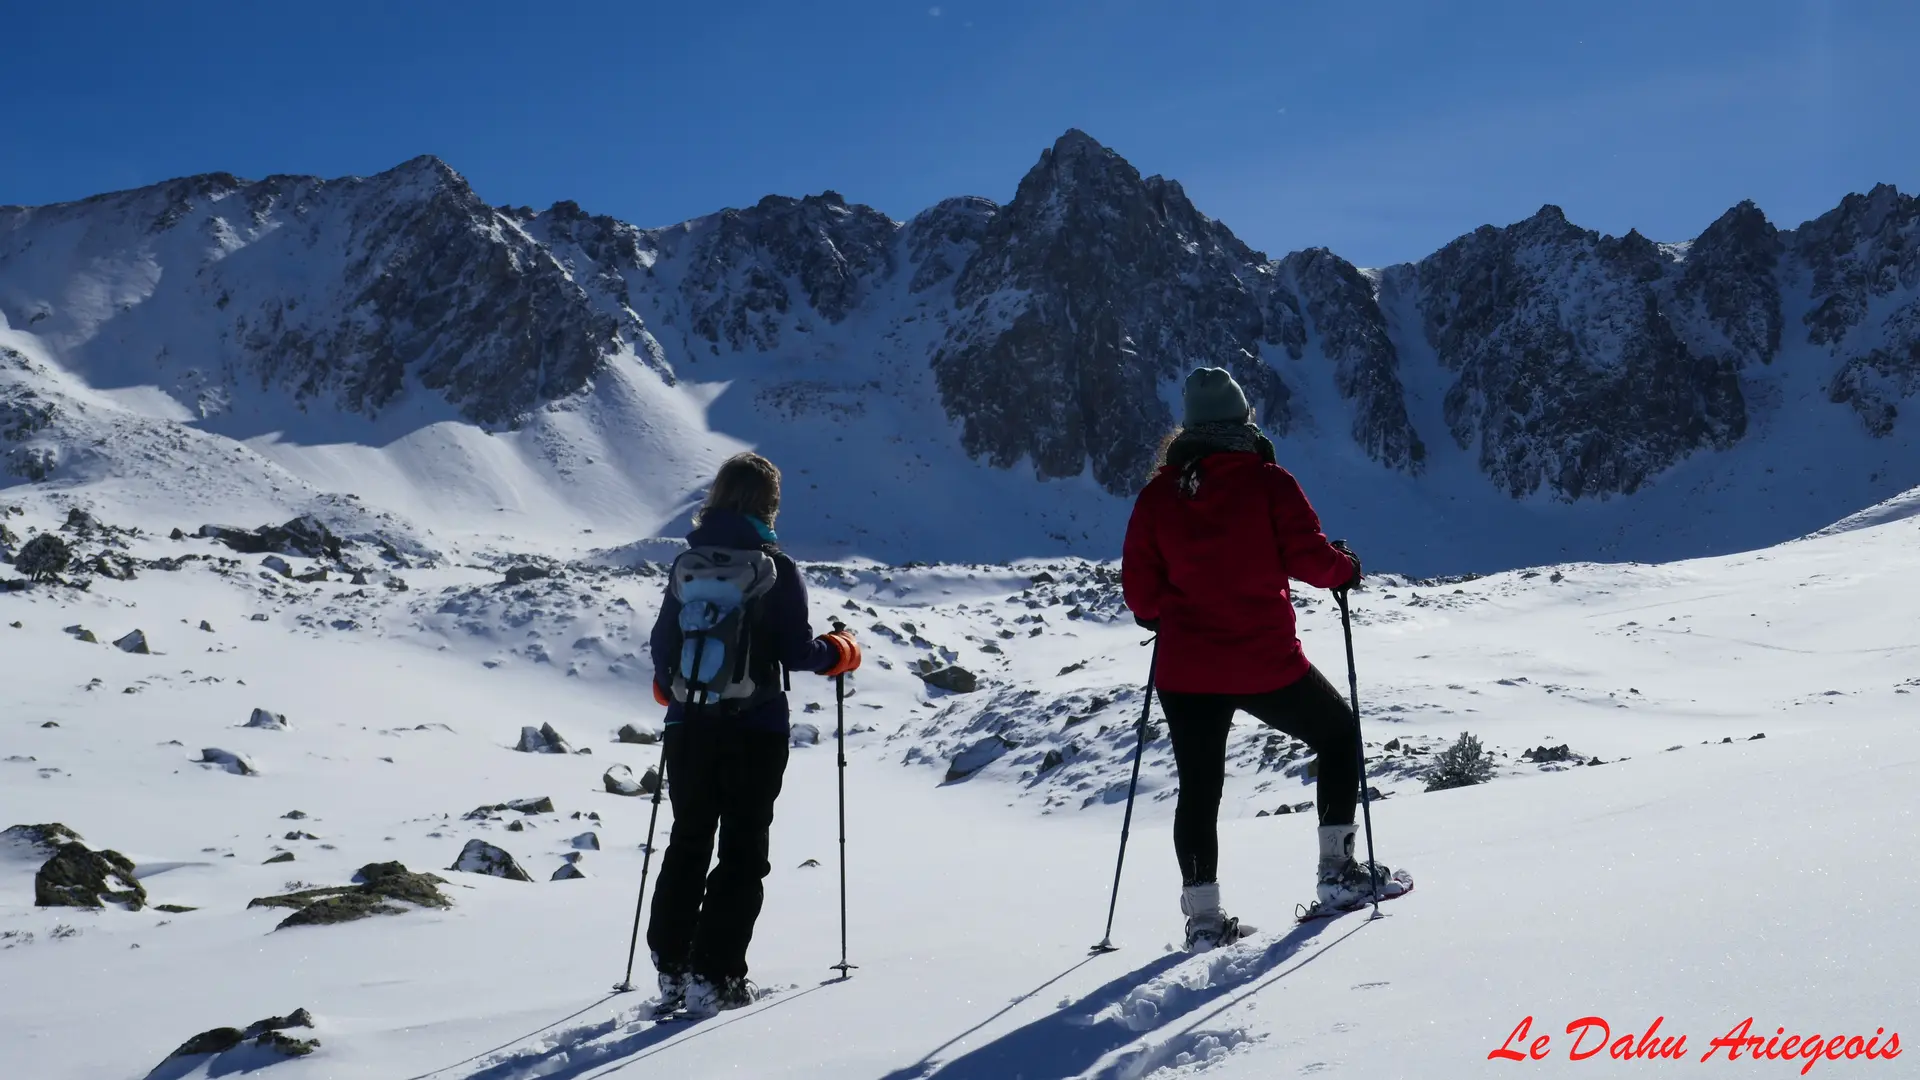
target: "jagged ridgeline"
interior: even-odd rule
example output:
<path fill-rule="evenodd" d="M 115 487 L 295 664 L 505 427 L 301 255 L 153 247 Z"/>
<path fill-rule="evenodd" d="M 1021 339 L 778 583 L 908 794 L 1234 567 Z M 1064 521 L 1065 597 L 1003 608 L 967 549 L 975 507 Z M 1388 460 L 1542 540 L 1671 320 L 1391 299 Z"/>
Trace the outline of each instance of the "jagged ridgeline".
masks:
<path fill-rule="evenodd" d="M 586 392 L 615 364 L 668 386 L 796 367 L 816 374 L 758 385 L 762 410 L 832 407 L 856 414 L 870 393 L 921 395 L 949 421 L 967 458 L 1051 480 L 1086 476 L 1114 496 L 1135 491 L 1172 416 L 1175 380 L 1197 361 L 1232 369 L 1270 429 L 1302 455 L 1322 454 L 1416 484 L 1458 460 L 1492 497 L 1573 501 L 1633 494 L 1684 460 L 1777 433 L 1804 440 L 1846 432 L 1869 448 L 1915 438 L 1902 414 L 1920 388 L 1920 206 L 1884 184 L 1793 230 L 1778 230 L 1753 203 L 1736 205 L 1693 240 L 1674 244 L 1580 229 L 1553 206 L 1509 227 L 1483 226 L 1419 262 L 1364 270 L 1321 248 L 1269 259 L 1197 209 L 1176 181 L 1141 173 L 1088 135 L 1072 130 L 1044 152 L 1005 206 L 978 197 L 951 198 L 903 223 L 833 193 L 768 199 L 667 228 L 641 228 L 561 202 L 544 211 L 487 205 L 447 164 L 425 156 L 368 179 L 205 175 L 63 205 L 0 209 L 0 311 L 13 329 L 37 335 L 96 385 L 157 385 L 200 419 L 217 418 L 240 392 L 274 391 L 303 406 L 373 416 L 423 394 L 473 424 L 507 431 Z M 59 404 L 24 383 L 0 400 L 0 449 L 15 477 L 47 477 Z M 1874 474 L 1877 498 L 1920 479 Z M 821 368 L 848 375 L 848 385 L 818 382 Z"/>

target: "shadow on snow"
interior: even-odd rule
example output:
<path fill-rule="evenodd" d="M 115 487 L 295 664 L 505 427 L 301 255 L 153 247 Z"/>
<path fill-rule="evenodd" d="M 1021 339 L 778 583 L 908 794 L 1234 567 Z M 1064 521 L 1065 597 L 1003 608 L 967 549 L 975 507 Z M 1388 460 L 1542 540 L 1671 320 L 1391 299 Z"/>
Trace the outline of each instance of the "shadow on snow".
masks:
<path fill-rule="evenodd" d="M 1228 963 L 1225 949 L 1208 955 L 1217 970 L 1226 970 L 1199 987 L 1183 986 L 1159 1002 L 1151 1027 L 1137 1028 L 1102 1013 L 1181 964 L 1197 959 L 1181 952 L 1160 957 L 1104 985 L 1073 1002 L 947 1062 L 937 1060 L 939 1054 L 1078 967 L 1068 969 L 914 1063 L 886 1075 L 882 1080 L 1007 1080 L 1012 1077 L 1057 1078 L 1079 1076 L 1106 1058 L 1241 988 L 1250 988 L 1197 1022 L 1190 1029 L 1317 957 L 1359 927 L 1324 945 L 1297 965 L 1252 986 L 1305 948 L 1331 922 L 1317 922 L 1297 927 L 1269 945 L 1255 957 L 1240 957 Z"/>

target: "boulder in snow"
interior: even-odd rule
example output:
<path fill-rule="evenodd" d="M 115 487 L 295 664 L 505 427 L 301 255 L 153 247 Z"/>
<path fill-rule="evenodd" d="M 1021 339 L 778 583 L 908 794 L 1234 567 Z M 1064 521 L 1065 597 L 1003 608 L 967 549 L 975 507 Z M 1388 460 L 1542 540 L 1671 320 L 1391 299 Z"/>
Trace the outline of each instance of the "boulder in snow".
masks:
<path fill-rule="evenodd" d="M 631 723 L 621 726 L 617 735 L 618 741 L 622 743 L 645 745 L 652 745 L 657 742 L 658 736 L 655 732 L 640 729 Z"/>
<path fill-rule="evenodd" d="M 78 833 L 60 823 L 30 824 L 13 825 L 0 832 L 0 856 L 11 855 L 23 858 L 45 859 L 57 853 L 63 845 L 83 840 Z"/>
<path fill-rule="evenodd" d="M 548 578 L 552 575 L 547 569 L 532 565 L 523 565 L 510 568 L 504 574 L 504 584 L 510 586 L 518 585 L 530 581 Z"/>
<path fill-rule="evenodd" d="M 311 558 L 340 559 L 342 541 L 323 524 L 311 516 L 302 516 L 279 526 L 264 526 L 251 530 L 222 525 L 204 525 L 198 531 L 198 536 L 214 539 L 240 554 L 258 554 L 273 553 L 299 555 Z"/>
<path fill-rule="evenodd" d="M 531 726 L 523 726 L 519 741 L 515 748 L 520 752 L 539 753 L 569 754 L 574 751 L 571 746 L 549 723 L 536 728 Z"/>
<path fill-rule="evenodd" d="M 948 665 L 917 673 L 927 685 L 954 693 L 970 693 L 978 690 L 978 680 L 976 674 L 956 665 Z"/>
<path fill-rule="evenodd" d="M 195 762 L 208 766 L 217 766 L 237 775 L 249 776 L 258 774 L 258 769 L 248 756 L 217 748 L 203 748 L 202 757 Z"/>
<path fill-rule="evenodd" d="M 348 886 L 307 889 L 292 893 L 253 899 L 247 907 L 291 907 L 295 911 L 276 926 L 276 930 L 306 925 L 320 925 L 351 921 L 377 914 L 399 914 L 409 909 L 406 905 L 441 908 L 449 907 L 451 902 L 439 892 L 437 886 L 447 882 L 434 874 L 412 872 L 399 862 L 366 864 L 355 874 L 355 883 Z"/>
<path fill-rule="evenodd" d="M 146 655 L 151 653 L 145 634 L 142 630 L 136 629 L 121 638 L 114 641 L 114 646 L 127 653 Z"/>
<path fill-rule="evenodd" d="M 485 805 L 476 808 L 463 816 L 468 819 L 486 819 L 496 814 L 511 811 L 516 811 L 524 815 L 533 815 L 557 812 L 551 797 L 543 796 L 535 798 L 521 798 L 497 804 Z"/>
<path fill-rule="evenodd" d="M 556 881 L 584 879 L 588 876 L 574 863 L 565 863 L 551 875 L 550 881 Z"/>
<path fill-rule="evenodd" d="M 1012 744 L 999 735 L 992 735 L 978 741 L 968 747 L 954 757 L 944 781 L 950 783 L 966 779 L 999 758 L 1012 748 Z"/>
<path fill-rule="evenodd" d="M 291 578 L 293 574 L 292 566 L 284 559 L 277 555 L 270 555 L 263 559 L 261 565 L 265 568 L 282 576 Z"/>
<path fill-rule="evenodd" d="M 808 722 L 801 722 L 790 725 L 790 745 L 794 747 L 817 745 L 821 739 L 821 732 L 818 725 Z"/>
<path fill-rule="evenodd" d="M 505 850 L 481 840 L 473 839 L 466 844 L 451 870 L 461 872 L 477 873 L 519 881 L 532 881 L 530 877 Z"/>
<path fill-rule="evenodd" d="M 600 843 L 596 832 L 590 830 L 572 838 L 571 845 L 574 849 L 581 851 L 595 851 L 600 850 Z"/>
<path fill-rule="evenodd" d="M 623 796 L 637 796 L 642 794 L 639 782 L 633 775 L 632 770 L 624 764 L 616 764 L 607 770 L 603 776 L 603 784 L 607 792 Z"/>
<path fill-rule="evenodd" d="M 285 715 L 275 713 L 259 708 L 253 708 L 249 719 L 244 726 L 250 728 L 279 731 L 288 730 L 289 726 Z"/>
<path fill-rule="evenodd" d="M 134 875 L 135 865 L 121 853 L 109 850 L 94 851 L 76 840 L 62 844 L 35 875 L 35 905 L 44 908 L 57 906 L 99 908 L 108 903 L 120 904 L 130 911 L 140 910 L 146 903 L 146 891 Z"/>
<path fill-rule="evenodd" d="M 63 628 L 63 631 L 78 640 L 85 643 L 98 643 L 98 637 L 91 631 L 78 624 Z"/>
<path fill-rule="evenodd" d="M 197 1071 L 201 1063 L 187 1059 L 217 1057 L 204 1075 L 221 1076 L 239 1072 L 250 1072 L 273 1063 L 277 1058 L 306 1056 L 319 1046 L 319 1040 L 297 1038 L 283 1033 L 290 1028 L 313 1028 L 312 1015 L 302 1007 L 285 1017 L 271 1017 L 254 1022 L 245 1029 L 221 1027 L 199 1033 L 184 1043 L 149 1075 L 149 1080 L 189 1075 Z"/>
<path fill-rule="evenodd" d="M 609 793 L 626 796 L 652 795 L 659 789 L 660 779 L 658 771 L 650 766 L 643 776 L 636 780 L 630 768 L 625 765 L 614 765 L 603 776 L 603 785 Z"/>

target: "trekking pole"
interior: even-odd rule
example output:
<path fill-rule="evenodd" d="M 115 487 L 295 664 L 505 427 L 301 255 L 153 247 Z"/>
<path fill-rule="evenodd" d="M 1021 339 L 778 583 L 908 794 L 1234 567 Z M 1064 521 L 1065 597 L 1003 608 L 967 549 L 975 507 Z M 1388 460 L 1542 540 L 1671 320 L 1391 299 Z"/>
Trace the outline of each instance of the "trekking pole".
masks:
<path fill-rule="evenodd" d="M 652 805 L 643 860 L 643 872 L 636 901 L 636 909 L 625 976 L 614 988 L 616 992 L 632 991 L 631 974 L 637 951 L 637 942 L 644 909 L 645 892 L 654 846 L 654 840 L 662 794 L 666 787 L 667 777 L 667 764 L 666 724 L 663 720 L 660 737 L 661 751 L 658 782 L 652 795 Z M 702 670 L 701 661 L 706 640 L 702 638 L 696 642 L 693 661 L 693 670 L 696 674 Z M 705 705 L 706 693 L 703 683 L 698 692 L 699 704 Z M 695 695 L 690 693 L 686 707 L 690 712 L 695 706 Z"/>
<path fill-rule="evenodd" d="M 1154 688 L 1158 647 L 1157 634 L 1153 639 L 1153 649 L 1145 691 L 1142 713 L 1138 728 L 1135 760 L 1133 764 L 1110 904 L 1105 933 L 1101 941 L 1090 948 L 1090 952 L 1098 954 L 1116 951 L 1118 947 L 1111 943 L 1111 929 L 1117 907 L 1117 899 L 1130 829 L 1131 817 L 1143 758 Z"/>
<path fill-rule="evenodd" d="M 654 840 L 662 793 L 666 785 L 667 757 L 664 727 L 661 734 L 661 753 L 658 782 L 652 795 L 652 805 L 643 860 L 643 871 L 638 895 L 625 977 L 613 988 L 617 992 L 632 991 L 631 975 L 637 951 L 637 942 L 644 910 L 644 899 L 654 845 Z"/>
<path fill-rule="evenodd" d="M 835 677 L 837 716 L 836 741 L 837 749 L 839 837 L 840 865 L 839 869 L 841 960 L 830 968 L 839 971 L 842 979 L 850 977 L 850 971 L 858 966 L 849 963 L 847 957 L 847 907 L 845 797 L 845 677 L 844 673 Z"/>
<path fill-rule="evenodd" d="M 1375 861 L 1373 835 L 1370 811 L 1370 793 L 1367 779 L 1366 758 L 1363 739 L 1358 737 L 1360 712 L 1351 620 L 1348 599 L 1348 589 L 1342 588 L 1334 592 L 1340 609 L 1349 671 L 1350 697 L 1355 720 L 1359 761 L 1361 803 L 1365 828 L 1369 874 L 1372 890 L 1373 918 L 1378 918 L 1380 897 L 1377 865 Z"/>

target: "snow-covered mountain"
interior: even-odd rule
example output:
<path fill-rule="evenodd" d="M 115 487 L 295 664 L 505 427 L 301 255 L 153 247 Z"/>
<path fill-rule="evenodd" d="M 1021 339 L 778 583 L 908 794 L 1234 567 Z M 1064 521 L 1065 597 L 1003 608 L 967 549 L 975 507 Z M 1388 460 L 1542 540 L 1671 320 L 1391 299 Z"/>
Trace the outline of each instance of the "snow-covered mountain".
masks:
<path fill-rule="evenodd" d="M 1569 558 L 1656 558 L 1754 547 L 1805 533 L 1920 483 L 1920 427 L 1901 410 L 1920 388 L 1920 205 L 1884 184 L 1791 231 L 1744 202 L 1687 243 L 1582 231 L 1551 206 L 1508 228 L 1483 227 L 1416 263 L 1364 271 L 1321 249 L 1270 260 L 1198 210 L 1174 181 L 1148 176 L 1074 130 L 1044 152 L 1007 204 L 952 198 L 904 223 L 831 193 L 763 201 L 664 229 L 644 229 L 561 202 L 546 210 L 489 206 L 445 163 L 422 157 L 368 180 L 208 175 L 52 207 L 0 208 L 0 468 L 8 481 L 87 486 L 97 499 L 157 499 L 264 516 L 350 495 L 425 526 L 564 546 L 590 530 L 645 536 L 673 530 L 718 458 L 757 446 L 790 470 L 786 531 L 798 551 L 904 560 L 1110 554 L 1128 503 L 1173 417 L 1179 375 L 1203 360 L 1233 369 L 1334 531 L 1352 536 L 1375 563 L 1419 573 L 1488 569 Z"/>

